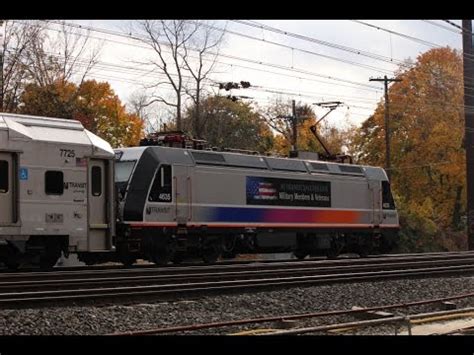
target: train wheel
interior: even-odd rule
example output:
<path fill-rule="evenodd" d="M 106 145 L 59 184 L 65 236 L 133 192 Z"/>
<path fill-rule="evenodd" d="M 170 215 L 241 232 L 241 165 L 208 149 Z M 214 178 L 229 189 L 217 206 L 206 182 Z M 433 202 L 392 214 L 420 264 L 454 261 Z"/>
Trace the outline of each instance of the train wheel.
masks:
<path fill-rule="evenodd" d="M 338 257 L 343 249 L 345 245 L 342 239 L 342 238 L 336 236 L 332 238 L 331 243 L 331 248 L 326 251 L 326 255 L 328 259 L 334 259 Z"/>
<path fill-rule="evenodd" d="M 3 246 L 0 250 L 0 264 L 2 261 L 4 265 L 9 269 L 14 270 L 18 269 L 21 265 L 22 258 L 22 254 L 16 249 L 10 245 L 5 245 L 7 246 Z"/>
<path fill-rule="evenodd" d="M 186 256 L 182 253 L 175 253 L 174 257 L 172 258 L 172 262 L 175 264 L 180 264 L 184 261 L 185 257 Z"/>
<path fill-rule="evenodd" d="M 53 268 L 56 264 L 59 258 L 60 257 L 58 257 L 54 255 L 46 255 L 44 256 L 40 256 L 40 260 L 39 265 L 40 269 L 44 269 L 45 270 Z"/>
<path fill-rule="evenodd" d="M 167 265 L 173 258 L 173 256 L 165 251 L 163 251 L 161 252 L 155 253 L 152 258 L 153 262 L 158 265 Z"/>
<path fill-rule="evenodd" d="M 222 254 L 222 258 L 225 259 L 234 259 L 237 255 L 236 253 L 232 251 L 233 252 L 223 252 Z"/>
<path fill-rule="evenodd" d="M 169 240 L 165 246 L 155 246 L 153 249 L 153 255 L 151 255 L 152 260 L 155 264 L 160 265 L 165 265 L 167 264 L 174 259 L 176 252 L 176 246 L 175 242 Z"/>
<path fill-rule="evenodd" d="M 302 260 L 306 258 L 309 254 L 307 251 L 301 250 L 295 250 L 293 253 L 296 258 L 300 260 Z"/>
<path fill-rule="evenodd" d="M 202 249 L 201 254 L 203 261 L 207 264 L 211 264 L 216 263 L 221 254 L 221 249 L 220 245 L 216 243 L 213 243 Z"/>
<path fill-rule="evenodd" d="M 138 260 L 135 257 L 131 256 L 123 256 L 120 258 L 120 262 L 126 267 L 130 267 Z"/>
<path fill-rule="evenodd" d="M 21 263 L 15 260 L 5 260 L 3 262 L 8 269 L 12 270 L 16 270 L 20 267 Z"/>

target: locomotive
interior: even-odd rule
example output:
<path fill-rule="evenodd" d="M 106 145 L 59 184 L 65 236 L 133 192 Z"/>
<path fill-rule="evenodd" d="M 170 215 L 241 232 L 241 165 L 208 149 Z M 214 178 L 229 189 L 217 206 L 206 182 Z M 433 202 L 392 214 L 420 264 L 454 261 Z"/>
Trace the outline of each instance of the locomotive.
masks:
<path fill-rule="evenodd" d="M 187 258 L 201 257 L 205 263 L 213 263 L 220 257 L 231 258 L 241 253 L 293 252 L 296 257 L 303 258 L 309 255 L 326 255 L 332 258 L 345 251 L 365 255 L 369 253 L 390 251 L 397 243 L 398 217 L 385 171 L 381 168 L 309 159 L 272 157 L 248 152 L 207 150 L 201 140 L 190 143 L 181 133 L 169 133 L 156 139 L 145 139 L 139 147 L 112 149 L 108 143 L 84 129 L 78 121 L 0 114 L 0 142 L 8 142 L 7 147 L 0 146 L 0 260 L 10 267 L 16 267 L 23 259 L 38 260 L 41 266 L 52 266 L 61 253 L 77 253 L 80 261 L 90 264 L 106 261 L 119 261 L 129 266 L 140 258 L 157 264 L 178 263 Z M 9 214 L 2 213 L 8 207 Z"/>

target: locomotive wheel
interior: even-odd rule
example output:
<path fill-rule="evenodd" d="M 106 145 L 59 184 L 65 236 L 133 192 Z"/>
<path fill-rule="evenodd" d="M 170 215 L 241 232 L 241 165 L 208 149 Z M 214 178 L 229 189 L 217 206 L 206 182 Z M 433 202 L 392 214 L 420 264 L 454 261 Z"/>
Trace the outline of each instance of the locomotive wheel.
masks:
<path fill-rule="evenodd" d="M 4 260 L 3 262 L 7 268 L 12 270 L 16 270 L 20 267 L 20 263 L 16 260 Z"/>
<path fill-rule="evenodd" d="M 160 265 L 165 265 L 169 263 L 173 258 L 172 254 L 169 253 L 165 251 L 161 251 L 159 252 L 154 252 L 156 253 L 152 256 L 152 260 L 155 264 Z"/>
<path fill-rule="evenodd" d="M 53 255 L 46 255 L 44 256 L 40 256 L 40 260 L 39 265 L 40 269 L 50 269 L 54 267 L 60 257 Z"/>
<path fill-rule="evenodd" d="M 221 254 L 221 250 L 220 245 L 216 244 L 218 243 L 213 243 L 204 248 L 201 253 L 203 261 L 207 264 L 211 264 L 216 263 Z"/>
<path fill-rule="evenodd" d="M 233 251 L 231 252 L 223 252 L 222 254 L 222 258 L 225 259 L 233 259 L 238 255 Z"/>
<path fill-rule="evenodd" d="M 344 243 L 338 238 L 333 238 L 333 239 L 331 242 L 331 248 L 326 251 L 326 255 L 328 259 L 334 259 L 338 257 L 344 247 Z"/>
<path fill-rule="evenodd" d="M 174 259 L 176 252 L 176 246 L 174 242 L 172 241 L 168 241 L 168 243 L 163 247 L 154 246 L 153 254 L 151 256 L 152 261 L 156 264 L 159 265 L 166 265 L 171 261 Z"/>
<path fill-rule="evenodd" d="M 174 257 L 172 258 L 172 262 L 175 264 L 181 264 L 185 258 L 185 255 L 182 253 L 175 253 Z"/>
<path fill-rule="evenodd" d="M 307 255 L 309 255 L 310 254 L 306 251 L 302 250 L 295 250 L 293 253 L 297 259 L 301 260 L 305 259 Z"/>
<path fill-rule="evenodd" d="M 130 267 L 138 260 L 133 256 L 128 255 L 124 255 L 119 258 L 120 262 L 126 267 Z"/>

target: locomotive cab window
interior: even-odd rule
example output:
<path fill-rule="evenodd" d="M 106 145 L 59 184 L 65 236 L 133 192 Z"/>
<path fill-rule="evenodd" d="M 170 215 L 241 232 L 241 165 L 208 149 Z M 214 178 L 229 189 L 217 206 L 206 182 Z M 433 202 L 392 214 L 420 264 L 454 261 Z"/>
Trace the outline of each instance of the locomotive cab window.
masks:
<path fill-rule="evenodd" d="M 395 205 L 391 191 L 390 187 L 390 183 L 387 181 L 382 181 L 382 208 L 384 209 L 388 209 L 392 210 L 396 208 Z"/>
<path fill-rule="evenodd" d="M 150 192 L 148 200 L 151 202 L 172 202 L 172 182 L 171 165 L 161 165 L 155 174 L 155 178 L 152 186 Z"/>
<path fill-rule="evenodd" d="M 0 160 L 0 193 L 7 193 L 9 189 L 9 166 L 8 161 L 2 160 Z"/>
<path fill-rule="evenodd" d="M 63 172 L 59 171 L 47 171 L 45 174 L 45 190 L 46 194 L 51 195 L 62 195 L 64 191 L 64 179 Z"/>
<path fill-rule="evenodd" d="M 102 171 L 101 167 L 97 166 L 93 166 L 91 170 L 91 191 L 93 196 L 100 196 L 102 193 Z"/>

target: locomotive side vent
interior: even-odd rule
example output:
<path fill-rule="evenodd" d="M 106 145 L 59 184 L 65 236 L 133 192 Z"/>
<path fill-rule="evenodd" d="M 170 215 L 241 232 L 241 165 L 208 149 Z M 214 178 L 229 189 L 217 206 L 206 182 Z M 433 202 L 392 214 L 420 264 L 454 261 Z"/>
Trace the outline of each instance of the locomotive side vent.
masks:
<path fill-rule="evenodd" d="M 318 170 L 327 171 L 329 170 L 327 165 L 322 163 L 317 163 L 311 162 L 310 165 L 313 171 L 314 170 Z"/>
<path fill-rule="evenodd" d="M 357 166 L 343 165 L 338 165 L 338 166 L 341 171 L 342 172 L 354 174 L 363 174 L 363 172 L 362 168 Z"/>
<path fill-rule="evenodd" d="M 220 154 L 203 152 L 197 152 L 193 151 L 191 153 L 196 161 L 196 162 L 205 163 L 224 163 L 226 162 L 224 156 Z"/>

